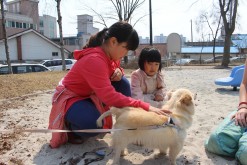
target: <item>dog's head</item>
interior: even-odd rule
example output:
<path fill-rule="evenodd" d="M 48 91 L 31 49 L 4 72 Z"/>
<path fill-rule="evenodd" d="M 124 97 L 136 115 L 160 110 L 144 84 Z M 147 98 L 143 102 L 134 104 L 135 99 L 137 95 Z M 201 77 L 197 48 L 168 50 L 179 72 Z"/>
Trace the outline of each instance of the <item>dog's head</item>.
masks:
<path fill-rule="evenodd" d="M 175 125 L 182 129 L 186 129 L 190 127 L 192 123 L 192 117 L 194 114 L 195 110 L 194 105 L 195 107 L 194 101 L 196 97 L 196 94 L 193 94 L 190 90 L 182 88 L 181 88 L 172 92 L 171 95 L 170 100 L 165 104 L 163 108 L 166 109 L 171 110 L 172 112 L 172 117 L 174 121 L 175 119 Z"/>
<path fill-rule="evenodd" d="M 193 115 L 194 113 L 194 101 L 196 97 L 196 94 L 193 94 L 190 90 L 182 88 L 175 90 L 170 93 L 170 98 L 168 102 L 167 103 L 169 107 L 165 107 L 168 108 L 173 108 L 170 110 L 174 111 L 179 110 L 183 110 L 183 109 L 187 111 L 191 114 Z"/>

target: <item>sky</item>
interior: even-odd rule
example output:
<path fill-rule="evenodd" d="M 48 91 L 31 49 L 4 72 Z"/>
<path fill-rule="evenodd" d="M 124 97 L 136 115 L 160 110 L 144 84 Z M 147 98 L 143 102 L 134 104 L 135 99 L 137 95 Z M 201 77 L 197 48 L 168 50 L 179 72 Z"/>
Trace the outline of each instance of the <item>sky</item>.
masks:
<path fill-rule="evenodd" d="M 212 0 L 152 0 L 151 4 L 152 6 L 152 30 L 153 36 L 156 36 L 162 34 L 167 37 L 171 33 L 177 33 L 182 35 L 186 37 L 187 41 L 191 41 L 193 36 L 193 41 L 197 41 L 201 40 L 201 34 L 196 31 L 198 24 L 196 24 L 199 14 L 203 9 L 210 13 L 212 8 Z M 92 12 L 92 9 L 104 16 L 108 13 L 115 13 L 114 8 L 109 0 L 62 0 L 61 5 L 61 12 L 63 19 L 63 32 L 64 36 L 75 36 L 77 33 L 77 15 L 88 14 L 93 16 L 94 22 L 100 19 L 96 16 L 95 12 Z M 149 11 L 149 0 L 146 0 L 144 4 L 135 11 L 133 15 L 133 19 L 130 24 L 136 23 L 134 28 L 137 30 L 138 34 L 144 38 L 150 36 Z M 238 8 L 239 17 L 236 26 L 234 33 L 238 33 L 247 34 L 247 2 L 244 0 L 239 0 L 240 4 Z M 45 14 L 57 17 L 56 9 L 56 5 L 55 1 L 47 0 L 40 0 L 39 5 L 39 14 L 41 15 Z M 206 27 L 202 29 L 204 37 L 205 35 L 205 40 L 210 40 L 209 29 Z M 100 30 L 104 28 L 104 26 L 100 24 L 94 23 L 94 27 L 99 28 Z M 109 26 L 116 21 L 114 20 L 107 21 L 107 26 Z M 136 22 L 137 19 L 141 18 L 143 17 L 140 21 Z"/>

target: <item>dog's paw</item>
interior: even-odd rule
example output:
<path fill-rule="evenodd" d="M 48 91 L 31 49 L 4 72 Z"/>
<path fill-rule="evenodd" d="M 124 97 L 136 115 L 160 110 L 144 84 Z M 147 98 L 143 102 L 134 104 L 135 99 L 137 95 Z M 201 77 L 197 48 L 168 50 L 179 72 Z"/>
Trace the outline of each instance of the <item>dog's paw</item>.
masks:
<path fill-rule="evenodd" d="M 121 156 L 127 156 L 129 154 L 127 149 L 125 149 L 121 151 Z"/>
<path fill-rule="evenodd" d="M 167 155 L 166 154 L 166 153 L 161 152 L 159 153 L 158 153 L 154 155 L 154 159 L 159 159 Z"/>

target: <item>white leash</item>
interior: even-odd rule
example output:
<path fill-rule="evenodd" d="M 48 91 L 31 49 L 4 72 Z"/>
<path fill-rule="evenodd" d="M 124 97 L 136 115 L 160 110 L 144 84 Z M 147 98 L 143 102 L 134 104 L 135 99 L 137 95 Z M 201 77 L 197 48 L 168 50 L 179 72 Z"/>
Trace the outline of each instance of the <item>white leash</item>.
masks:
<path fill-rule="evenodd" d="M 130 130 L 128 131 L 139 130 L 144 130 L 157 129 L 167 127 L 167 126 L 177 128 L 175 129 L 180 129 L 173 123 L 171 118 L 169 118 L 168 122 L 161 125 L 154 125 L 146 126 L 135 128 L 128 128 L 114 129 L 116 128 L 110 129 L 91 129 L 73 130 L 68 130 L 50 129 L 18 129 L 18 128 L 10 130 L 0 130 L 0 133 L 8 133 L 12 132 L 19 133 L 23 132 L 38 133 L 62 133 L 73 132 L 90 133 L 105 133 L 119 131 Z"/>

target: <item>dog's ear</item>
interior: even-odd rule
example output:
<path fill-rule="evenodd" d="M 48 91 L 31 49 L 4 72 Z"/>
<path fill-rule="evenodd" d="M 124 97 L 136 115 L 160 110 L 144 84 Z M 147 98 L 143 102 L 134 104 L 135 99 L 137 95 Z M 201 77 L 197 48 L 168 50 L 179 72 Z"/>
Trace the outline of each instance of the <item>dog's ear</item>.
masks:
<path fill-rule="evenodd" d="M 191 104 L 192 100 L 192 99 L 191 95 L 187 94 L 182 94 L 179 101 L 180 101 L 181 105 L 182 104 L 188 105 L 187 106 Z"/>
<path fill-rule="evenodd" d="M 171 98 L 173 93 L 174 93 L 175 90 L 173 89 L 171 90 L 169 90 L 166 95 L 165 98 L 166 101 L 170 100 L 170 98 Z"/>

